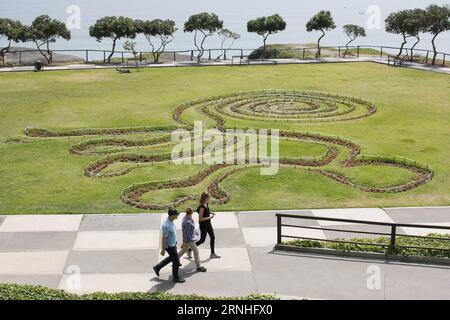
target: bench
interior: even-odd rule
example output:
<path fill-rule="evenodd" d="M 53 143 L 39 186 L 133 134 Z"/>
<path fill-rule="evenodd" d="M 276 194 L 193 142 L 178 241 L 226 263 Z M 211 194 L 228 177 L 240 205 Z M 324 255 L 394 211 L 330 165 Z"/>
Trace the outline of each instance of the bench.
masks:
<path fill-rule="evenodd" d="M 403 65 L 403 60 L 390 57 L 389 55 L 388 57 L 388 65 L 391 65 L 395 67 L 397 66 L 400 67 Z"/>

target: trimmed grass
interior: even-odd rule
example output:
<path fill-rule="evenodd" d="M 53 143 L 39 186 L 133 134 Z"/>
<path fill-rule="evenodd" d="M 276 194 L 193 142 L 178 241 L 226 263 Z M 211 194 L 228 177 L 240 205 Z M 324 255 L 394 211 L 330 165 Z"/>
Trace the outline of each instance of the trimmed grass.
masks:
<path fill-rule="evenodd" d="M 400 194 L 372 194 L 357 190 L 324 177 L 299 168 L 282 168 L 276 176 L 260 176 L 258 168 L 246 169 L 229 177 L 221 184 L 231 195 L 231 202 L 215 210 L 246 210 L 342 207 L 450 205 L 450 147 L 450 78 L 446 75 L 401 68 L 392 68 L 371 63 L 343 64 L 269 66 L 147 69 L 137 73 L 119 74 L 113 70 L 2 74 L 0 78 L 1 98 L 0 119 L 0 173 L 1 177 L 0 214 L 43 213 L 107 213 L 144 212 L 121 202 L 120 195 L 123 189 L 134 183 L 179 178 L 195 173 L 203 166 L 161 164 L 139 168 L 124 176 L 100 179 L 88 178 L 82 174 L 88 163 L 104 157 L 100 155 L 76 156 L 68 153 L 70 145 L 101 136 L 42 139 L 26 137 L 23 132 L 25 127 L 38 127 L 57 130 L 88 128 L 164 125 L 173 125 L 172 112 L 178 104 L 202 97 L 252 90 L 271 89 L 288 89 L 321 91 L 359 97 L 377 104 L 377 113 L 367 118 L 343 122 L 306 124 L 227 119 L 227 126 L 243 126 L 314 132 L 344 137 L 353 140 L 362 147 L 362 154 L 398 155 L 431 164 L 436 172 L 433 180 L 418 188 Z M 411 173 L 388 167 L 363 166 L 354 168 L 329 167 L 361 183 L 384 185 L 407 181 Z M 326 149 L 318 144 L 281 142 L 281 156 L 320 156 Z M 156 148 L 139 148 L 139 152 L 167 151 L 165 147 Z M 192 187 L 191 192 L 198 195 L 204 188 L 204 184 Z M 180 191 L 159 196 L 163 202 Z M 190 109 L 182 118 L 196 117 Z M 135 136 L 141 138 L 157 136 L 140 134 Z"/>

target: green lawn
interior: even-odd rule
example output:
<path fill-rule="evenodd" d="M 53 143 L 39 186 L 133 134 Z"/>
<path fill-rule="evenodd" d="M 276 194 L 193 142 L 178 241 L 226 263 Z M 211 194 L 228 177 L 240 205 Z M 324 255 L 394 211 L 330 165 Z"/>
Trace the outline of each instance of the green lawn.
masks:
<path fill-rule="evenodd" d="M 230 194 L 230 201 L 216 210 L 244 210 L 343 207 L 443 205 L 450 205 L 450 77 L 445 75 L 402 68 L 392 68 L 371 63 L 274 66 L 181 68 L 148 69 L 130 74 L 119 74 L 113 70 L 0 74 L 1 101 L 0 118 L 1 177 L 0 214 L 45 213 L 103 213 L 146 212 L 124 204 L 120 197 L 122 190 L 134 183 L 181 178 L 193 175 L 206 165 L 188 165 L 178 166 L 168 163 L 136 166 L 132 163 L 115 163 L 103 172 L 110 173 L 134 166 L 133 170 L 125 175 L 108 178 L 89 178 L 84 175 L 85 166 L 104 157 L 107 152 L 126 152 L 150 154 L 171 152 L 167 145 L 126 148 L 100 146 L 83 155 L 70 155 L 69 150 L 73 144 L 102 136 L 49 138 L 34 138 L 24 135 L 25 127 L 36 127 L 57 130 L 88 128 L 109 128 L 137 126 L 176 125 L 172 113 L 177 105 L 199 98 L 252 90 L 275 89 L 311 90 L 358 97 L 376 104 L 377 112 L 371 116 L 356 120 L 321 123 L 295 123 L 226 118 L 227 126 L 274 128 L 289 131 L 313 132 L 349 139 L 360 146 L 362 155 L 402 156 L 432 165 L 434 172 L 433 180 L 417 188 L 396 194 L 365 192 L 334 181 L 325 176 L 309 172 L 306 168 L 282 167 L 276 176 L 261 176 L 258 168 L 247 168 L 228 177 L 220 185 Z M 344 149 L 338 146 L 339 155 L 334 162 L 324 167 L 331 172 L 343 174 L 359 184 L 377 187 L 405 183 L 414 178 L 411 172 L 401 168 L 365 165 L 347 168 L 336 164 L 346 158 Z M 185 188 L 158 191 L 144 195 L 143 199 L 163 204 L 183 195 L 193 194 L 198 195 L 210 182 L 225 170 L 221 169 L 196 186 Z M 281 155 L 287 157 L 321 157 L 327 149 L 324 145 L 311 142 L 295 142 L 282 140 L 280 147 Z M 182 115 L 185 120 L 208 119 L 191 108 Z M 124 135 L 118 138 L 143 139 L 159 136 L 155 133 Z M 195 200 L 182 205 L 195 205 Z"/>

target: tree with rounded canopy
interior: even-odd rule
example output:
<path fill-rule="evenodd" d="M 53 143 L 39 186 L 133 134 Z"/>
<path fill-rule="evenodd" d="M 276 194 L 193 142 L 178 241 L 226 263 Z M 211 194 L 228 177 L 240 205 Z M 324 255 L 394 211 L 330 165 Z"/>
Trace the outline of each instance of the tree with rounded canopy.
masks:
<path fill-rule="evenodd" d="M 405 46 L 409 37 L 419 37 L 419 33 L 423 28 L 423 20 L 420 16 L 420 12 L 413 10 L 403 10 L 396 12 L 392 13 L 387 17 L 385 21 L 386 25 L 385 27 L 386 31 L 390 33 L 402 35 L 403 39 L 399 52 L 396 57 L 396 59 L 399 59 L 403 52 Z"/>
<path fill-rule="evenodd" d="M 19 43 L 17 42 L 22 42 L 26 40 L 25 26 L 21 22 L 10 19 L 4 18 L 0 18 L 0 38 L 4 38 L 8 41 L 8 45 L 5 47 L 0 49 L 0 55 L 2 58 L 3 64 L 5 63 L 4 58 L 5 55 L 10 49 L 12 42 Z"/>
<path fill-rule="evenodd" d="M 438 35 L 446 31 L 450 30 L 450 7 L 447 5 L 440 6 L 438 5 L 429 5 L 426 10 L 426 15 L 425 30 L 432 35 L 433 57 L 432 64 L 434 65 L 436 62 L 437 54 L 437 50 L 436 46 L 435 41 Z"/>
<path fill-rule="evenodd" d="M 112 16 L 109 16 L 98 19 L 92 27 L 91 25 L 89 32 L 91 37 L 95 37 L 98 42 L 100 42 L 105 38 L 110 38 L 113 43 L 111 52 L 107 59 L 108 63 L 110 63 L 115 51 L 117 40 L 124 38 L 130 39 L 134 39 L 137 33 L 136 24 L 134 20 L 128 17 L 118 16 L 120 17 Z"/>
<path fill-rule="evenodd" d="M 349 50 L 349 45 L 358 38 L 361 37 L 366 37 L 366 32 L 364 28 L 360 26 L 352 24 L 348 24 L 343 26 L 344 33 L 348 36 L 350 40 L 346 43 L 346 50 L 343 56 L 344 57 L 346 56 Z"/>
<path fill-rule="evenodd" d="M 247 31 L 252 33 L 256 33 L 263 37 L 263 52 L 261 56 L 263 58 L 265 57 L 266 47 L 266 43 L 267 39 L 270 35 L 275 34 L 286 29 L 286 23 L 280 15 L 276 14 L 271 16 L 265 17 L 259 17 L 253 20 L 248 21 L 247 26 Z"/>
<path fill-rule="evenodd" d="M 223 54 L 225 43 L 227 40 L 231 40 L 231 42 L 229 46 L 228 45 L 228 49 L 231 49 L 233 45 L 236 40 L 240 39 L 240 35 L 237 33 L 231 31 L 231 30 L 224 28 L 218 31 L 219 38 L 220 36 L 221 38 L 221 46 L 220 48 L 222 52 L 221 55 L 216 59 L 222 59 L 220 58 L 224 55 Z"/>
<path fill-rule="evenodd" d="M 205 51 L 204 45 L 206 38 L 213 35 L 214 33 L 223 28 L 223 22 L 216 14 L 203 12 L 195 15 L 190 16 L 184 25 L 184 32 L 194 32 L 194 44 L 198 51 L 198 55 L 197 58 L 199 63 Z M 201 42 L 199 43 L 197 38 L 199 31 L 202 35 Z"/>
<path fill-rule="evenodd" d="M 58 20 L 53 19 L 47 15 L 38 16 L 32 23 L 31 26 L 26 27 L 25 34 L 26 41 L 30 41 L 34 42 L 37 47 L 37 50 L 43 55 L 49 65 L 53 60 L 53 53 L 50 47 L 50 44 L 56 42 L 57 39 L 60 38 L 67 40 L 67 41 L 71 39 L 71 32 L 67 29 L 66 24 Z M 45 46 L 45 49 L 41 48 Z"/>
<path fill-rule="evenodd" d="M 160 57 L 164 52 L 167 45 L 172 42 L 174 38 L 174 33 L 178 30 L 175 26 L 175 22 L 171 20 L 154 19 L 154 20 L 141 21 L 139 20 L 135 21 L 138 34 L 143 34 L 149 43 L 152 49 L 152 53 L 153 57 L 155 63 L 158 62 Z M 158 43 L 155 43 L 154 37 L 157 39 Z"/>
<path fill-rule="evenodd" d="M 317 49 L 316 58 L 319 58 L 321 54 L 320 42 L 325 35 L 325 31 L 334 30 L 336 27 L 330 11 L 322 10 L 314 16 L 307 22 L 306 27 L 307 32 L 318 31 L 322 32 L 322 34 L 319 38 L 317 42 Z"/>
<path fill-rule="evenodd" d="M 408 31 L 411 36 L 416 38 L 416 41 L 411 48 L 411 61 L 413 58 L 413 51 L 414 49 L 420 41 L 420 33 L 422 32 L 426 32 L 426 11 L 422 9 L 414 9 L 408 11 L 409 17 L 407 21 L 408 27 Z"/>

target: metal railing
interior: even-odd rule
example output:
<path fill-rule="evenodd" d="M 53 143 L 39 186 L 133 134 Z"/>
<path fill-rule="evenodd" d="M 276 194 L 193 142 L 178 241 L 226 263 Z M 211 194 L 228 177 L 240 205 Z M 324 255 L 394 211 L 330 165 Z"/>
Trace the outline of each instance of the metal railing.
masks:
<path fill-rule="evenodd" d="M 107 58 L 112 52 L 111 50 L 89 49 L 53 49 L 52 54 L 73 54 L 85 63 L 107 63 Z M 400 49 L 399 47 L 385 46 L 360 45 L 358 46 L 348 46 L 349 54 L 345 57 L 354 57 L 358 58 L 362 55 L 376 56 L 382 59 L 391 56 L 396 56 Z M 245 58 L 252 60 L 250 53 L 257 49 L 241 49 L 243 48 L 220 49 L 214 48 L 205 50 L 202 61 L 221 60 L 232 60 L 239 57 L 241 60 Z M 302 60 L 315 59 L 316 48 L 312 47 L 296 48 L 270 48 L 269 46 L 268 51 L 272 52 L 275 58 L 281 58 L 289 53 L 294 53 L 295 58 Z M 184 61 L 196 61 L 199 50 L 195 49 L 191 50 L 181 50 L 165 51 L 162 58 L 166 61 L 176 62 L 182 59 Z M 402 52 L 407 53 L 400 59 L 419 62 L 429 63 L 433 54 L 433 50 L 404 48 Z M 136 56 L 130 51 L 115 51 L 112 57 L 113 61 L 117 63 L 125 63 L 127 59 L 151 60 L 152 55 L 151 51 L 139 51 Z M 321 46 L 322 56 L 330 56 L 343 58 L 347 48 L 346 46 Z M 26 50 L 9 50 L 7 54 L 16 54 L 15 59 L 18 65 L 35 62 L 26 57 L 26 53 L 40 53 L 35 49 L 28 49 Z M 438 64 L 446 65 L 449 53 L 441 52 L 437 52 L 437 58 Z M 375 51 L 368 53 L 363 50 L 373 49 Z M 420 58 L 416 54 L 421 54 Z"/>
<path fill-rule="evenodd" d="M 405 249 L 432 250 L 442 251 L 450 253 L 450 238 L 440 237 L 411 235 L 398 233 L 399 228 L 431 229 L 436 230 L 448 230 L 450 235 L 450 226 L 428 225 L 418 224 L 396 223 L 369 221 L 349 219 L 311 216 L 286 214 L 280 214 L 276 213 L 277 223 L 277 246 L 283 246 L 283 238 L 302 240 L 309 240 L 323 242 L 328 242 L 348 244 L 374 246 L 386 248 L 386 253 L 391 248 Z M 356 234 L 383 236 L 390 238 L 389 244 L 365 242 L 351 241 L 351 239 L 326 239 L 307 236 L 291 235 L 283 233 L 283 227 L 334 232 Z M 333 222 L 337 222 L 347 224 L 369 226 L 377 226 L 389 228 L 389 232 L 378 232 L 363 230 L 354 230 L 335 228 L 331 226 L 322 226 L 300 225 L 289 223 L 283 223 L 283 218 L 302 220 L 309 220 Z M 407 237 L 411 238 L 435 240 L 445 241 L 449 241 L 449 248 L 444 248 L 398 245 L 397 240 L 398 237 Z"/>

